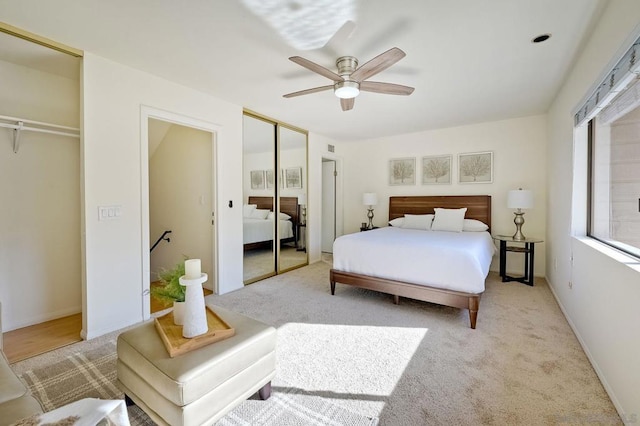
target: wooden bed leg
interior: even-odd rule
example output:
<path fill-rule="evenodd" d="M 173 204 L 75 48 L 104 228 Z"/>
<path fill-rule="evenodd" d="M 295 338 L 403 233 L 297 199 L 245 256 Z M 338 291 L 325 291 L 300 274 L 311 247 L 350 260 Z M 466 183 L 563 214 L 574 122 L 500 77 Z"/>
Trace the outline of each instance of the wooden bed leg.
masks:
<path fill-rule="evenodd" d="M 331 291 L 331 295 L 335 295 L 335 292 L 336 282 L 332 280 L 330 283 Z"/>
<path fill-rule="evenodd" d="M 397 295 L 393 295 L 394 299 L 394 304 L 397 305 L 399 304 L 399 296 Z"/>
<path fill-rule="evenodd" d="M 266 383 L 261 389 L 259 389 L 258 393 L 261 400 L 266 400 L 270 397 L 271 393 L 271 382 Z"/>
<path fill-rule="evenodd" d="M 476 329 L 476 324 L 479 305 L 479 298 L 477 297 L 470 297 L 469 300 L 469 305 L 468 305 L 470 321 L 470 326 L 472 329 Z"/>

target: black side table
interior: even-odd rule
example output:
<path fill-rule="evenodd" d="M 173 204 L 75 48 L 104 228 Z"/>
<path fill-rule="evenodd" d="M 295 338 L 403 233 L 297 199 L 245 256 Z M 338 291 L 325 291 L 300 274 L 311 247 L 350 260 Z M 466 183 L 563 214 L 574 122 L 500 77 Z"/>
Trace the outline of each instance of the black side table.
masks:
<path fill-rule="evenodd" d="M 543 240 L 534 238 L 526 238 L 523 240 L 514 240 L 512 236 L 497 235 L 497 236 L 492 237 L 500 242 L 500 274 L 502 282 L 517 281 L 532 286 L 534 285 L 534 265 L 535 243 L 543 243 Z M 524 276 L 520 277 L 514 277 L 506 275 L 506 256 L 507 252 L 524 253 Z M 525 246 L 517 245 L 519 243 Z"/>

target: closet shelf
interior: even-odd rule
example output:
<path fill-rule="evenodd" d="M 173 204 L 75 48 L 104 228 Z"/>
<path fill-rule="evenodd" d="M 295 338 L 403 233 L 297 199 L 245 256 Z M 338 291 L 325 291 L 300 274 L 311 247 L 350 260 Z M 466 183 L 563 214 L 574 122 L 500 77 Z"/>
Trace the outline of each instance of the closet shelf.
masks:
<path fill-rule="evenodd" d="M 14 130 L 13 143 L 13 149 L 15 154 L 19 151 L 20 141 L 20 136 L 22 131 L 31 131 L 58 135 L 77 138 L 80 138 L 80 129 L 76 128 L 49 123 L 25 119 L 0 115 L 0 127 L 9 128 Z"/>

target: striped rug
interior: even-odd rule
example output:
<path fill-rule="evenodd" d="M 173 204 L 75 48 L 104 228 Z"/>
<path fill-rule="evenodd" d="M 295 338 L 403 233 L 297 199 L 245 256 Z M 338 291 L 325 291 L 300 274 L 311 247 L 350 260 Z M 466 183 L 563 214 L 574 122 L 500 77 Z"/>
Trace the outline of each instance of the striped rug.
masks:
<path fill-rule="evenodd" d="M 21 377 L 33 394 L 41 403 L 46 412 L 74 401 L 85 398 L 122 399 L 125 395 L 116 387 L 116 345 L 111 342 L 91 350 L 74 353 L 49 366 L 25 371 Z M 215 424 L 224 426 L 271 425 L 286 426 L 293 425 L 376 426 L 377 419 L 368 418 L 344 409 L 319 396 L 308 394 L 301 390 L 289 387 L 273 385 L 271 397 L 266 401 L 260 400 L 255 396 L 241 404 Z M 155 424 L 138 406 L 128 407 L 131 426 L 143 426 Z"/>

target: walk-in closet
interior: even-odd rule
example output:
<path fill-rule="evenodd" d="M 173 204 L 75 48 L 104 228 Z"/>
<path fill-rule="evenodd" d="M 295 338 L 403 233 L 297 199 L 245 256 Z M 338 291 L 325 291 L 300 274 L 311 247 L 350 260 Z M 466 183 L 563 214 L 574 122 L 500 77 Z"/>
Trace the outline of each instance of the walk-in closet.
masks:
<path fill-rule="evenodd" d="M 81 53 L 67 50 L 36 36 L 14 36 L 10 27 L 0 27 L 0 184 L 0 300 L 2 304 L 2 327 L 5 332 L 81 313 L 82 309 L 81 210 L 80 80 Z M 78 323 L 77 335 L 79 340 L 81 327 Z"/>

